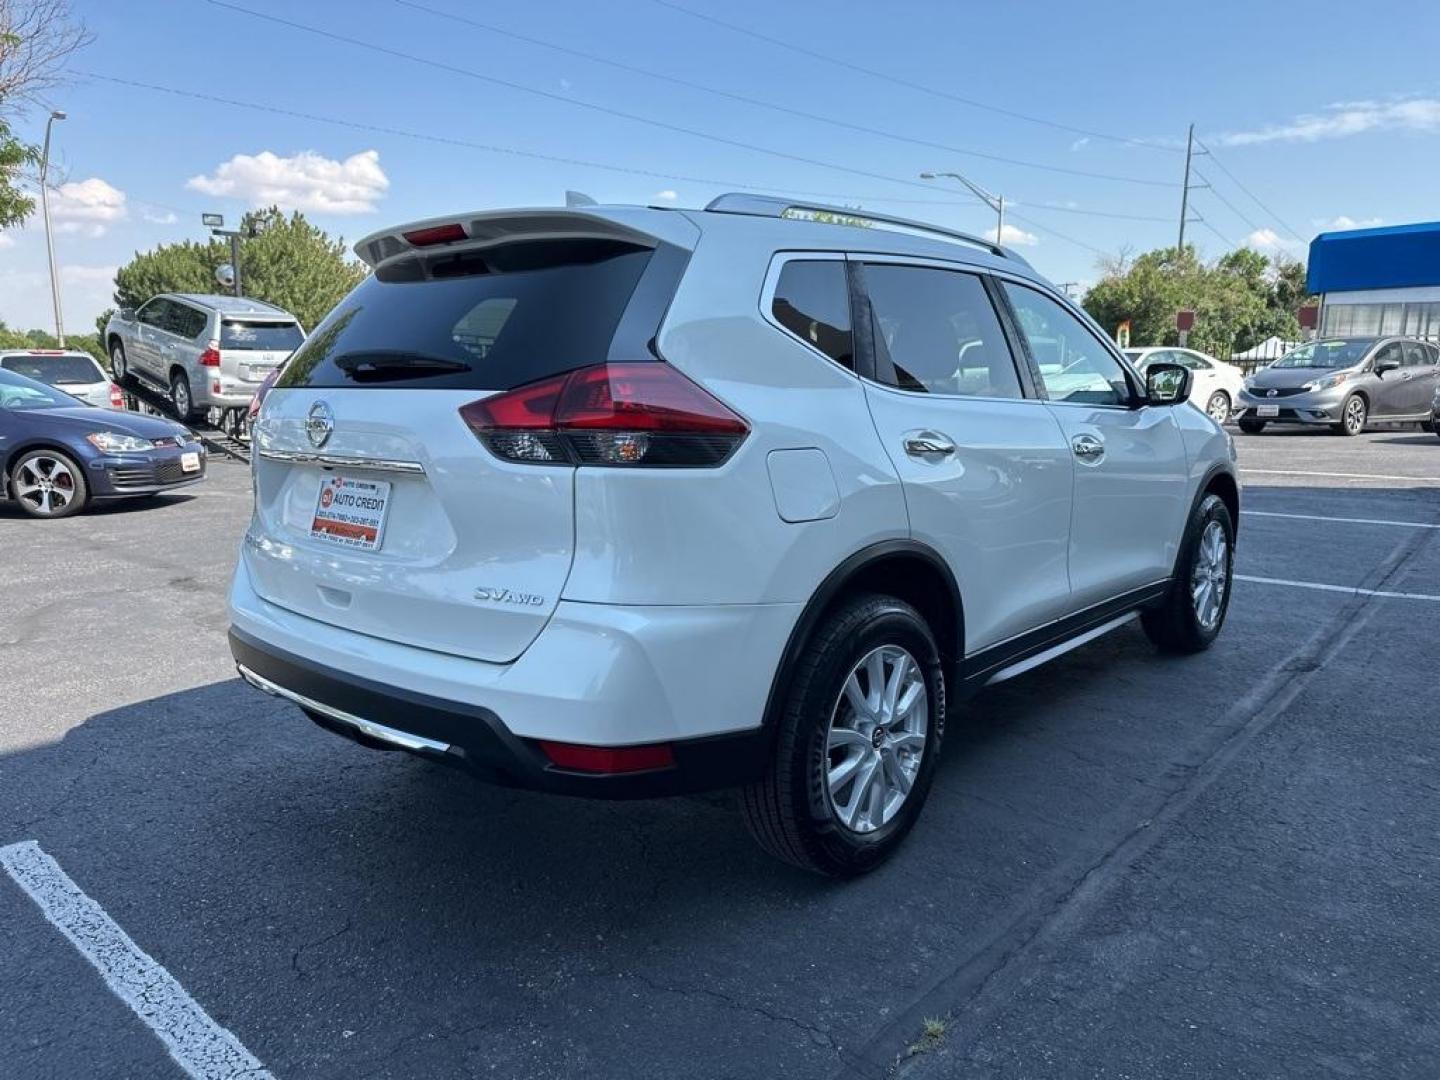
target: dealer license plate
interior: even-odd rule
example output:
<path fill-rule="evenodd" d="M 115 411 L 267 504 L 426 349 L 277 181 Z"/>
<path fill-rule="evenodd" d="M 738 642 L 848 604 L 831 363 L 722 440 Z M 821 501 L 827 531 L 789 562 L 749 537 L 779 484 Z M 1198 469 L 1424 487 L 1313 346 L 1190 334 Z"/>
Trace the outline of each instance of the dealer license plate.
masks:
<path fill-rule="evenodd" d="M 309 535 L 341 546 L 368 551 L 378 550 L 382 545 L 391 487 L 389 482 L 360 479 L 335 475 L 325 476 L 318 495 Z"/>
<path fill-rule="evenodd" d="M 1259 405 L 1256 410 L 1257 416 L 1262 418 L 1269 417 L 1278 417 L 1279 413 L 1279 406 L 1275 405 Z"/>
<path fill-rule="evenodd" d="M 180 459 L 182 472 L 187 473 L 193 473 L 199 471 L 201 467 L 200 456 L 198 452 L 183 452 Z"/>

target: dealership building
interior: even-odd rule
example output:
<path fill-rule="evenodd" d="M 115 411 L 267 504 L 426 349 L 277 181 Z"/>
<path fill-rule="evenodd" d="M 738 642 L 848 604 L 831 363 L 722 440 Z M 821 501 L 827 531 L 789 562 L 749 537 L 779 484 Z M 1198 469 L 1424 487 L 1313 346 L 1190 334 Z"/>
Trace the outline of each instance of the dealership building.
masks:
<path fill-rule="evenodd" d="M 1307 279 L 1309 292 L 1321 298 L 1318 320 L 1320 336 L 1369 336 L 1401 334 L 1440 340 L 1440 222 L 1433 222 L 1319 234 L 1310 244 Z"/>

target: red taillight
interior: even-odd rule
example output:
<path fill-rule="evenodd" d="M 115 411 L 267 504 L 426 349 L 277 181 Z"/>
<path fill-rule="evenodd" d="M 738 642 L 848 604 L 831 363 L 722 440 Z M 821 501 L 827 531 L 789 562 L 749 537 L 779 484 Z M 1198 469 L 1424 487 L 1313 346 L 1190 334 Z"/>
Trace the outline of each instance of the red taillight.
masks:
<path fill-rule="evenodd" d="M 747 423 L 726 405 L 671 366 L 661 362 L 603 364 L 586 367 L 471 403 L 459 409 L 463 419 L 492 451 L 509 460 L 543 463 L 664 466 L 704 466 L 722 463 L 749 431 Z"/>
<path fill-rule="evenodd" d="M 640 772 L 670 767 L 675 764 L 670 744 L 654 744 L 624 747 L 597 747 L 541 740 L 538 745 L 553 764 L 563 769 L 583 772 L 609 774 Z"/>
<path fill-rule="evenodd" d="M 459 223 L 450 223 L 442 225 L 401 233 L 405 240 L 414 246 L 427 246 L 466 240 L 468 235 Z"/>
<path fill-rule="evenodd" d="M 118 385 L 111 383 L 109 387 L 109 398 L 111 407 L 119 409 L 124 407 L 124 399 L 122 390 Z"/>
<path fill-rule="evenodd" d="M 199 362 L 201 366 L 218 368 L 221 364 L 220 352 L 214 347 L 209 347 L 200 354 Z"/>

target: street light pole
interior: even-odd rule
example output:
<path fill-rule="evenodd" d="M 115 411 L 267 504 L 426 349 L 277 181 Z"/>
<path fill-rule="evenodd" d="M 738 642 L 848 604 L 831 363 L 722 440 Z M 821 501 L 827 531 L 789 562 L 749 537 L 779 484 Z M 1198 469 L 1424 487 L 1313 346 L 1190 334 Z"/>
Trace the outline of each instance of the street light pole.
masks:
<path fill-rule="evenodd" d="M 1004 196 L 996 195 L 979 186 L 961 174 L 954 172 L 922 172 L 919 176 L 923 179 L 931 180 L 943 177 L 957 180 L 997 213 L 997 226 L 996 243 L 1000 245 L 1003 235 L 1005 208 Z"/>
<path fill-rule="evenodd" d="M 61 301 L 51 225 L 48 195 L 48 168 L 52 126 L 55 120 L 64 120 L 68 117 L 64 111 L 53 110 L 47 120 L 39 174 L 43 217 L 47 248 L 54 317 L 58 344 L 62 349 L 65 345 Z"/>

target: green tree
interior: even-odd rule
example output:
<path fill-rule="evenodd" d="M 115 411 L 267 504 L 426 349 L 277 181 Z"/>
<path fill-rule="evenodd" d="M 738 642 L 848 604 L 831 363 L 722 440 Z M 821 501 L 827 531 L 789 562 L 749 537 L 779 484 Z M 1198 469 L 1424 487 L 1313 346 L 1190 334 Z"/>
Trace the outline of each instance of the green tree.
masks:
<path fill-rule="evenodd" d="M 339 300 L 366 276 L 364 266 L 348 257 L 344 242 L 309 223 L 299 211 L 286 216 L 277 206 L 246 214 L 239 229 L 245 236 L 240 242 L 242 285 L 245 295 L 274 304 L 296 315 L 307 329 L 313 329 Z M 216 293 L 215 268 L 230 261 L 229 242 L 213 239 L 203 243 L 192 241 L 164 245 L 137 255 L 117 272 L 114 298 L 117 306 L 134 308 L 159 292 Z"/>
<path fill-rule="evenodd" d="M 1295 311 L 1304 297 L 1304 266 L 1296 262 L 1274 261 L 1248 248 L 1236 249 L 1207 266 L 1188 245 L 1182 252 L 1173 247 L 1157 249 L 1133 259 L 1119 258 L 1105 266 L 1103 278 L 1085 295 L 1084 307 L 1101 326 L 1111 331 L 1127 320 L 1131 323 L 1131 342 L 1138 346 L 1179 344 L 1174 315 L 1181 309 L 1195 310 L 1197 319 L 1188 339 L 1191 346 L 1223 358 L 1275 335 L 1292 341 L 1300 333 Z"/>
<path fill-rule="evenodd" d="M 21 224 L 34 207 L 34 200 L 16 185 L 19 172 L 23 166 L 36 164 L 39 155 L 34 148 L 23 143 L 14 137 L 4 120 L 0 118 L 0 230 Z"/>

